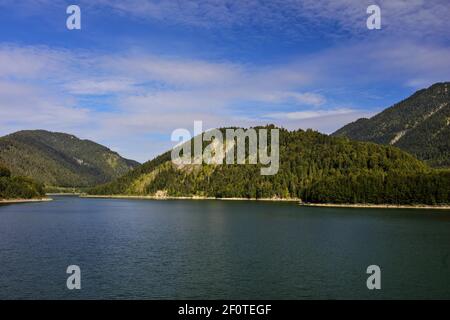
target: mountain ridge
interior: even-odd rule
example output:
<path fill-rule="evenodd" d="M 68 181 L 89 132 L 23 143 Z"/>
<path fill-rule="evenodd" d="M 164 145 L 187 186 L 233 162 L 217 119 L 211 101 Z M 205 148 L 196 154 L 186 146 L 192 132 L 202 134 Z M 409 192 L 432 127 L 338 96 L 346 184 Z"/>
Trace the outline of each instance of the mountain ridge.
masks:
<path fill-rule="evenodd" d="M 30 177 L 48 186 L 69 187 L 88 187 L 107 182 L 122 175 L 139 164 L 135 161 L 123 158 L 116 152 L 112 151 L 108 148 L 90 140 L 82 140 L 71 134 L 41 130 L 23 130 L 4 136 L 0 138 L 0 161 L 10 169 L 13 175 Z"/>
<path fill-rule="evenodd" d="M 395 104 L 370 118 L 361 118 L 344 126 L 331 135 L 335 136 L 344 136 L 351 139 L 393 145 L 414 155 L 434 167 L 450 167 L 450 82 L 441 82 L 417 91 L 409 97 Z"/>

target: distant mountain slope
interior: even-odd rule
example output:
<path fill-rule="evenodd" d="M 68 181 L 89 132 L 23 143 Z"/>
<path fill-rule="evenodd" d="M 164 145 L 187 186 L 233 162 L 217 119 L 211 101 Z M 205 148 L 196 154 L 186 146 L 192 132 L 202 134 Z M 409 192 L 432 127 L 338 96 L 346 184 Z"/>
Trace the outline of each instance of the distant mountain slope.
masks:
<path fill-rule="evenodd" d="M 30 177 L 48 186 L 73 187 L 86 187 L 107 182 L 124 174 L 140 164 L 134 161 L 123 158 L 116 153 L 103 146 L 88 140 L 81 140 L 70 134 L 50 132 L 42 130 L 34 130 L 32 131 L 20 131 L 0 138 L 0 162 L 4 163 L 11 171 L 13 175 Z"/>
<path fill-rule="evenodd" d="M 357 203 L 382 203 L 405 204 L 422 203 L 433 204 L 450 202 L 450 172 L 433 170 L 421 161 L 395 147 L 352 141 L 346 138 L 331 137 L 309 130 L 288 131 L 280 128 L 280 168 L 277 174 L 270 176 L 261 176 L 260 165 L 192 165 L 178 166 L 172 163 L 170 151 L 165 153 L 131 171 L 124 176 L 108 184 L 91 189 L 88 193 L 99 195 L 147 195 L 160 197 L 171 196 L 192 196 L 226 198 L 230 197 L 251 198 L 299 198 L 308 202 Z"/>
<path fill-rule="evenodd" d="M 437 83 L 428 88 L 416 92 L 412 96 L 389 108 L 369 119 L 360 119 L 347 125 L 335 132 L 333 136 L 345 136 L 352 139 L 393 145 L 411 153 L 435 167 L 450 167 L 450 82 Z"/>

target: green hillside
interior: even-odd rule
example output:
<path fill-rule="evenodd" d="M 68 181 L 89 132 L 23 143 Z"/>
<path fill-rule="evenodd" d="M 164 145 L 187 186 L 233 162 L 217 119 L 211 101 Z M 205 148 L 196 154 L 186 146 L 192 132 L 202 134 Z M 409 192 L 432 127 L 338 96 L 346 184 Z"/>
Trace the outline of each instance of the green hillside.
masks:
<path fill-rule="evenodd" d="M 430 165 L 436 167 L 450 167 L 450 82 L 435 84 L 429 88 L 418 91 L 408 98 L 398 103 L 369 119 L 360 119 L 343 127 L 334 133 L 335 136 L 344 136 L 351 139 L 393 145 L 406 151 L 425 161 Z"/>
<path fill-rule="evenodd" d="M 9 169 L 0 164 L 0 200 L 7 199 L 22 199 L 41 198 L 45 196 L 44 188 L 41 184 L 37 183 L 32 180 L 28 178 L 20 177 L 13 177 Z"/>
<path fill-rule="evenodd" d="M 314 131 L 288 131 L 280 128 L 280 169 L 274 176 L 261 176 L 260 165 L 194 165 L 176 166 L 171 161 L 169 151 L 135 169 L 124 176 L 110 183 L 91 189 L 89 194 L 106 195 L 150 195 L 224 197 L 259 198 L 298 198 L 308 202 L 356 203 L 425 204 L 441 204 L 449 202 L 450 192 L 450 173 L 446 171 L 436 171 L 412 156 L 394 147 L 354 141 L 344 138 L 327 136 Z"/>
<path fill-rule="evenodd" d="M 92 186 L 110 181 L 126 173 L 131 169 L 137 166 L 137 162 L 123 158 L 116 153 L 103 146 L 88 140 L 81 140 L 72 135 L 41 130 L 21 131 L 0 138 L 0 161 L 6 165 L 15 176 L 27 176 L 47 186 L 70 187 L 83 187 Z"/>

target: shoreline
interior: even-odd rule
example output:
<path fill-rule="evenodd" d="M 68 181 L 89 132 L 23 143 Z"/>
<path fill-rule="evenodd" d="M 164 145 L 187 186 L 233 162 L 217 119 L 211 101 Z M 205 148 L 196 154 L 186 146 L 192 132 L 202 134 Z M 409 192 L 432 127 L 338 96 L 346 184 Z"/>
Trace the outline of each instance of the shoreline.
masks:
<path fill-rule="evenodd" d="M 317 203 L 300 203 L 300 206 L 311 207 L 328 207 L 333 208 L 331 207 L 340 208 L 363 208 L 386 209 L 416 209 L 437 210 L 450 210 L 450 206 L 446 205 L 439 206 L 425 205 L 403 205 L 381 204 L 347 204 Z"/>
<path fill-rule="evenodd" d="M 79 196 L 82 194 L 80 193 L 66 193 L 60 192 L 62 193 L 46 193 L 47 196 Z"/>
<path fill-rule="evenodd" d="M 82 194 L 79 198 L 115 199 L 125 199 L 148 200 L 212 200 L 235 201 L 257 201 L 280 202 L 298 202 L 301 200 L 292 198 L 291 199 L 271 198 L 224 198 L 208 197 L 190 196 L 192 197 L 187 196 L 183 197 L 184 196 L 177 197 L 169 196 L 165 197 L 151 196 L 142 196 L 120 195 L 88 195 Z"/>
<path fill-rule="evenodd" d="M 194 196 L 192 197 L 187 196 L 183 197 L 174 197 L 169 196 L 165 197 L 151 196 L 142 196 L 120 195 L 89 195 L 81 194 L 80 198 L 115 199 L 125 199 L 148 200 L 212 200 L 235 201 L 257 201 L 280 202 L 297 202 L 300 206 L 319 207 L 329 207 L 352 208 L 367 208 L 390 209 L 427 209 L 450 210 L 450 206 L 413 205 L 401 205 L 379 204 L 342 204 L 322 203 L 324 204 L 316 203 L 302 203 L 300 199 L 264 198 L 227 198 L 205 197 Z"/>
<path fill-rule="evenodd" d="M 124 199 L 147 200 L 211 200 L 234 201 L 256 201 L 279 202 L 297 202 L 300 206 L 311 207 L 326 207 L 349 208 L 362 208 L 395 209 L 415 209 L 438 210 L 450 210 L 450 206 L 448 205 L 439 206 L 425 205 L 402 205 L 380 204 L 343 204 L 321 203 L 303 203 L 300 199 L 264 198 L 225 198 L 190 196 L 178 197 L 168 196 L 166 197 L 150 196 L 115 195 L 92 195 L 80 194 L 79 198 L 106 199 Z"/>
<path fill-rule="evenodd" d="M 5 199 L 1 200 L 0 198 L 0 204 L 7 204 L 22 203 L 41 202 L 46 202 L 54 200 L 51 198 L 35 198 L 33 199 Z"/>
<path fill-rule="evenodd" d="M 46 195 L 61 196 L 77 196 L 81 198 L 104 199 L 119 199 L 142 200 L 211 200 L 234 201 L 256 201 L 279 202 L 297 202 L 299 206 L 312 207 L 345 208 L 362 208 L 385 209 L 415 209 L 438 210 L 450 210 L 450 205 L 433 206 L 431 205 L 403 205 L 381 204 L 344 204 L 322 203 L 304 203 L 299 199 L 292 198 L 288 199 L 278 198 L 221 198 L 211 197 L 189 196 L 182 196 L 178 197 L 170 196 L 165 197 L 157 196 L 143 196 L 121 195 L 94 195 L 78 194 L 74 193 L 70 194 L 66 193 L 50 193 Z M 8 199 L 0 200 L 0 204 L 28 203 L 39 202 L 45 202 L 52 201 L 52 198 L 36 198 L 34 199 Z"/>

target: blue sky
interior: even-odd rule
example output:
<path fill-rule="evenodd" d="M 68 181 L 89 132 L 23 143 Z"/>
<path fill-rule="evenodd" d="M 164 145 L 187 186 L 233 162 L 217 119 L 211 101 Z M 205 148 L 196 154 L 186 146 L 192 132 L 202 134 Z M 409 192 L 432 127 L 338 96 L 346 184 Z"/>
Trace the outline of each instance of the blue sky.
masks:
<path fill-rule="evenodd" d="M 104 144 L 125 156 L 140 161 L 148 160 L 171 147 L 170 133 L 177 128 L 193 129 L 193 120 L 203 120 L 204 129 L 221 126 L 247 126 L 272 123 L 292 129 L 309 127 L 328 134 L 359 117 L 368 117 L 434 82 L 450 81 L 450 7 L 447 0 L 378 0 L 303 0 L 241 1 L 207 0 L 203 1 L 147 0 L 116 1 L 110 0 L 67 2 L 56 0 L 15 1 L 0 0 L 0 135 L 24 129 L 43 129 L 66 132 Z M 75 3 L 81 7 L 82 30 L 66 29 L 66 7 Z M 382 30 L 368 30 L 366 26 L 366 9 L 372 3 L 381 7 Z"/>

